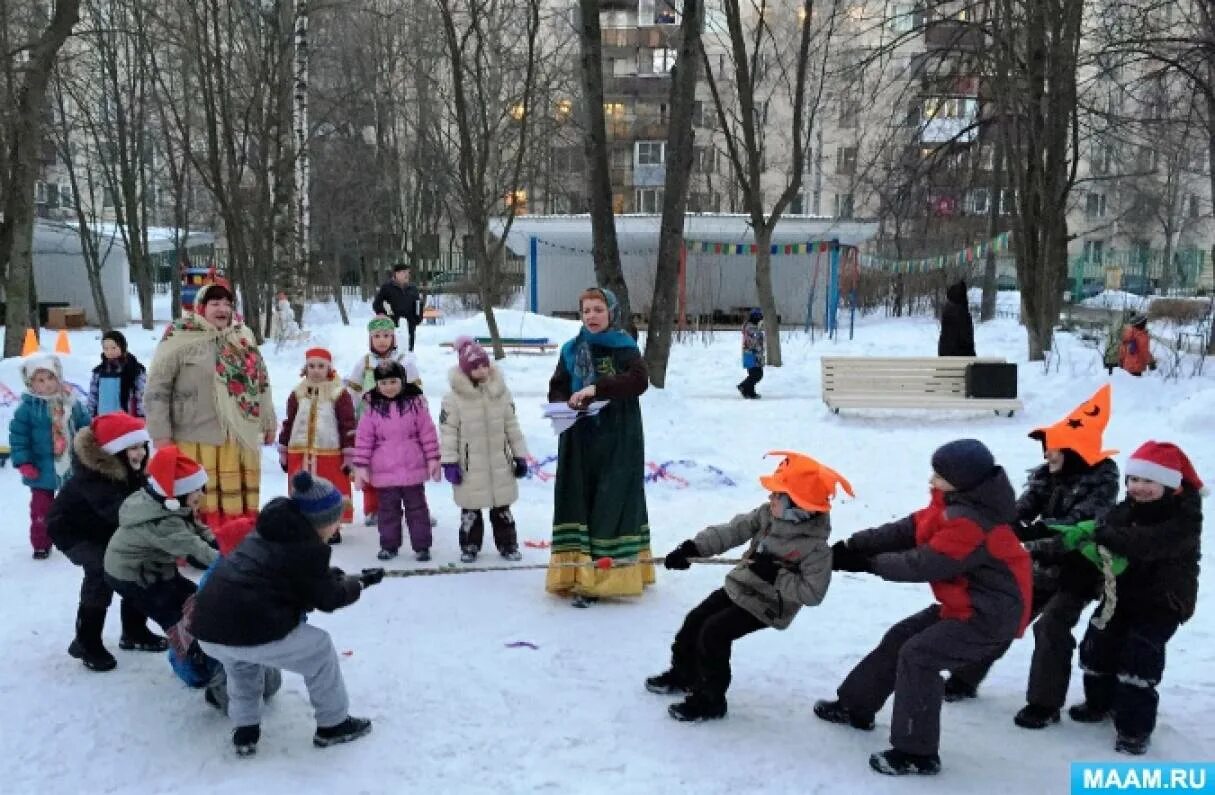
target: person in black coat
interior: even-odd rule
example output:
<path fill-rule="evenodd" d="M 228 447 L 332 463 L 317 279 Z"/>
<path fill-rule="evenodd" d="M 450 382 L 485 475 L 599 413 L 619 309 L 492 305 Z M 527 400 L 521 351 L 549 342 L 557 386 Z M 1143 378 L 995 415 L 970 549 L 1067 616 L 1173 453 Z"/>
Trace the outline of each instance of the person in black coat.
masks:
<path fill-rule="evenodd" d="M 116 660 L 103 644 L 101 636 L 107 611 L 114 592 L 105 581 L 103 561 L 106 548 L 117 528 L 119 507 L 127 497 L 142 487 L 149 440 L 143 421 L 120 412 L 98 416 L 89 426 L 80 430 L 73 439 L 74 464 L 73 473 L 56 497 L 48 514 L 48 530 L 53 542 L 84 574 L 77 613 L 75 636 L 67 651 L 91 670 L 106 671 L 116 668 Z M 151 632 L 146 625 L 146 616 L 124 598 L 120 610 L 122 629 L 120 649 L 160 652 L 167 648 L 167 640 Z"/>
<path fill-rule="evenodd" d="M 339 527 L 344 500 L 340 492 L 328 481 L 301 470 L 291 480 L 291 498 L 275 498 L 258 515 L 256 528 L 237 548 L 217 562 L 204 587 L 197 592 L 191 628 L 203 651 L 223 664 L 227 676 L 228 712 L 236 726 L 232 738 L 238 755 L 254 754 L 260 735 L 260 718 L 266 666 L 300 673 L 305 679 L 318 724 L 313 744 L 323 747 L 356 739 L 370 732 L 370 720 L 349 716 L 349 704 L 335 648 L 328 633 L 306 622 L 305 615 L 314 608 L 328 613 L 356 602 L 363 589 L 381 581 L 384 569 L 366 569 L 356 578 L 330 567 L 331 548 L 326 542 Z"/>
<path fill-rule="evenodd" d="M 967 298 L 967 286 L 963 279 L 947 287 L 946 301 L 941 311 L 941 327 L 938 348 L 938 356 L 975 356 L 974 329 Z"/>
<path fill-rule="evenodd" d="M 1127 497 L 1097 523 L 1093 540 L 1111 553 L 1126 557 L 1127 567 L 1106 590 L 1104 599 L 1080 646 L 1080 659 L 1084 674 L 1085 701 L 1068 709 L 1070 718 L 1081 723 L 1101 723 L 1112 713 L 1116 732 L 1115 751 L 1135 755 L 1146 753 L 1156 722 L 1159 697 L 1156 688 L 1164 673 L 1166 644 L 1182 623 L 1192 618 L 1197 604 L 1202 517 L 1201 500 L 1206 491 L 1185 454 L 1173 444 L 1146 442 L 1131 456 L 1126 467 Z"/>
<path fill-rule="evenodd" d="M 399 263 L 393 267 L 393 277 L 380 287 L 372 302 L 372 309 L 377 315 L 389 315 L 398 326 L 402 318 L 408 324 L 408 351 L 414 351 L 416 329 L 421 319 L 421 298 L 418 288 L 411 283 L 411 269 L 409 265 Z"/>

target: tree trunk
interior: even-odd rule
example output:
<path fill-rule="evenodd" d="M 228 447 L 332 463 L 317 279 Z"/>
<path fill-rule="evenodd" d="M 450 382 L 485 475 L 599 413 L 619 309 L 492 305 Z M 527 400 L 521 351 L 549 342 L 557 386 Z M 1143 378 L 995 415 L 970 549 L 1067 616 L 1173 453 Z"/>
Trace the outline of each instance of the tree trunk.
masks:
<path fill-rule="evenodd" d="M 754 228 L 756 250 L 755 271 L 755 281 L 758 300 L 764 316 L 765 344 L 768 364 L 772 366 L 781 366 L 780 324 L 773 289 L 771 269 L 771 244 L 772 230 L 768 225 Z"/>
<path fill-rule="evenodd" d="M 668 135 L 663 207 L 654 284 L 645 349 L 645 359 L 651 383 L 658 388 L 664 388 L 677 308 L 680 264 L 683 244 L 683 232 L 693 155 L 693 131 L 692 124 L 700 59 L 699 52 L 703 15 L 702 0 L 685 0 L 682 13 L 680 48 L 671 78 L 670 105 L 671 110 Z"/>

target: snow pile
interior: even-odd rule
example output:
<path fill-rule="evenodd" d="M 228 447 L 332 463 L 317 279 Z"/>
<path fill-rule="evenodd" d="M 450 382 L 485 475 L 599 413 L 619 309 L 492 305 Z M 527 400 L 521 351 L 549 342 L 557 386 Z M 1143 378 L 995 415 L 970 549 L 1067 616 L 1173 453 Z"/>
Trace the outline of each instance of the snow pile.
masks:
<path fill-rule="evenodd" d="M 1079 303 L 1084 307 L 1142 312 L 1146 311 L 1152 300 L 1152 296 L 1142 296 L 1120 290 L 1104 290 L 1095 296 L 1083 300 Z"/>
<path fill-rule="evenodd" d="M 496 309 L 494 313 L 501 336 L 508 338 L 546 338 L 551 342 L 558 345 L 577 334 L 581 324 L 577 321 L 550 317 L 530 312 L 510 309 Z M 484 337 L 490 335 L 484 312 L 463 319 L 449 320 L 445 325 L 438 327 L 438 339 L 445 341 L 453 341 L 459 336 Z"/>

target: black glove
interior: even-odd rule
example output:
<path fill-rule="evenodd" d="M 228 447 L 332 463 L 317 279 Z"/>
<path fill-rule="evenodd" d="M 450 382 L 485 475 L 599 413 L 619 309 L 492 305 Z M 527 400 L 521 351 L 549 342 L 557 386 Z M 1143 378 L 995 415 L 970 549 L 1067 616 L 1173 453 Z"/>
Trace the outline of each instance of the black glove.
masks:
<path fill-rule="evenodd" d="M 346 576 L 344 570 L 338 567 L 331 567 L 329 570 L 330 576 L 336 578 L 342 578 Z"/>
<path fill-rule="evenodd" d="M 1157 367 L 1157 362 L 1153 360 L 1148 365 L 1148 369 L 1151 371 L 1156 371 Z"/>
<path fill-rule="evenodd" d="M 367 568 L 363 569 L 358 579 L 364 588 L 380 583 L 386 574 L 383 568 L 376 568 Z"/>
<path fill-rule="evenodd" d="M 868 557 L 853 550 L 846 541 L 838 541 L 832 547 L 832 569 L 837 571 L 856 572 L 870 572 L 870 561 Z"/>
<path fill-rule="evenodd" d="M 775 556 L 768 552 L 755 553 L 750 559 L 749 567 L 752 572 L 761 579 L 770 584 L 774 584 L 777 574 L 782 566 Z"/>
<path fill-rule="evenodd" d="M 515 478 L 520 479 L 526 477 L 528 470 L 528 465 L 526 459 L 520 458 L 513 458 L 513 473 Z"/>
<path fill-rule="evenodd" d="M 685 540 L 674 550 L 668 554 L 664 560 L 664 566 L 669 570 L 685 570 L 690 568 L 691 564 L 688 558 L 701 556 L 695 544 L 692 540 Z"/>

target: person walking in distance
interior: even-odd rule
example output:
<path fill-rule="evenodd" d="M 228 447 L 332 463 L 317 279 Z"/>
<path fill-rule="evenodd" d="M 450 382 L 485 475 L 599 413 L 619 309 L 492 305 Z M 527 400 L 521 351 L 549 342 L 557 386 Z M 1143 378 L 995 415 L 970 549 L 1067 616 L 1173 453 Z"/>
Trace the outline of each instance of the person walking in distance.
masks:
<path fill-rule="evenodd" d="M 402 319 L 406 322 L 408 329 L 408 351 L 414 351 L 416 330 L 421 318 L 421 298 L 418 288 L 411 282 L 412 272 L 410 265 L 399 263 L 394 265 L 392 278 L 380 287 L 372 302 L 372 308 L 375 313 L 391 316 L 398 327 Z"/>

